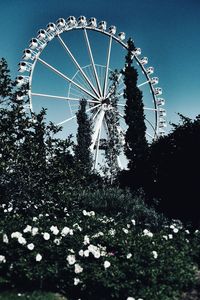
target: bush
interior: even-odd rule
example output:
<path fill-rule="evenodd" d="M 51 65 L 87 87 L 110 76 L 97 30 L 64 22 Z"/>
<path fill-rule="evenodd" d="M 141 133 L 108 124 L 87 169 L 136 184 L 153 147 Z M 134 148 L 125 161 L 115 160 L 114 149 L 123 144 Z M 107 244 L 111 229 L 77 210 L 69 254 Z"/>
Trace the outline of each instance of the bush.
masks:
<path fill-rule="evenodd" d="M 177 299 L 183 290 L 188 288 L 194 280 L 195 267 L 190 256 L 190 246 L 187 240 L 187 234 L 180 224 L 175 224 L 170 227 L 165 225 L 160 227 L 160 231 L 155 232 L 143 227 L 133 219 L 118 219 L 83 209 L 76 208 L 70 209 L 61 206 L 60 209 L 65 213 L 63 218 L 58 217 L 57 210 L 52 210 L 52 215 L 39 212 L 32 218 L 15 214 L 11 215 L 12 211 L 4 213 L 4 218 L 1 222 L 0 271 L 2 288 L 10 285 L 14 288 L 31 290 L 38 289 L 62 292 L 71 299 L 126 299 L 131 296 L 137 299 L 168 300 Z"/>

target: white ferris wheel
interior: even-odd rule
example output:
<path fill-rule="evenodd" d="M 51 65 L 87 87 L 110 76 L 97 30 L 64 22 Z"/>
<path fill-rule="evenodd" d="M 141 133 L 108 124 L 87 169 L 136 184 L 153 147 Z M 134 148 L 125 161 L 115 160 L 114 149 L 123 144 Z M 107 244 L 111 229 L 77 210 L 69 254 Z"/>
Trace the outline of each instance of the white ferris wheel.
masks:
<path fill-rule="evenodd" d="M 124 109 L 126 101 L 124 97 L 124 87 L 123 76 L 119 73 L 116 92 L 117 100 L 117 109 L 113 110 L 111 89 L 113 83 L 111 79 L 111 75 L 114 70 L 120 70 L 124 68 L 125 58 L 128 48 L 124 32 L 117 33 L 116 26 L 111 26 L 107 28 L 107 22 L 103 21 L 97 22 L 96 18 L 86 19 L 86 16 L 80 16 L 77 20 L 73 15 L 66 19 L 60 18 L 54 23 L 49 23 L 45 29 L 40 29 L 36 37 L 31 39 L 29 46 L 23 52 L 23 59 L 19 64 L 19 70 L 20 74 L 17 78 L 17 84 L 20 85 L 28 83 L 29 89 L 29 103 L 28 108 L 34 112 L 39 112 L 42 107 L 47 108 L 47 116 L 49 120 L 63 126 L 63 138 L 70 134 L 76 136 L 77 127 L 76 114 L 79 108 L 80 100 L 85 99 L 87 103 L 86 110 L 91 120 L 92 126 L 92 140 L 91 149 L 94 159 L 94 168 L 97 168 L 98 164 L 103 161 L 103 141 L 109 140 L 109 118 L 106 117 L 112 109 L 118 116 L 118 121 L 117 129 L 121 137 L 121 144 L 123 149 L 123 137 L 127 127 L 124 118 Z M 138 72 L 138 87 L 142 90 L 143 96 L 147 139 L 151 141 L 164 134 L 166 112 L 164 108 L 165 100 L 161 97 L 162 93 L 162 89 L 156 86 L 158 83 L 158 77 L 153 77 L 154 68 L 148 65 L 148 57 L 141 57 L 141 49 L 137 47 L 133 54 L 133 62 Z M 123 151 L 121 151 L 121 156 L 118 157 L 118 164 L 122 167 L 124 158 Z"/>

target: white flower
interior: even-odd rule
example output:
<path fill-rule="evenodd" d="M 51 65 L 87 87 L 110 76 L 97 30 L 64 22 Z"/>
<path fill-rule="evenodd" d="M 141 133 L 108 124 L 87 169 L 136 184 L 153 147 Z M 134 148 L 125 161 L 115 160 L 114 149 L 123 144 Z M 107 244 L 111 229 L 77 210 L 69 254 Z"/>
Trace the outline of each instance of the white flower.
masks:
<path fill-rule="evenodd" d="M 95 212 L 93 211 L 88 212 L 85 210 L 82 211 L 82 212 L 84 216 L 95 216 Z"/>
<path fill-rule="evenodd" d="M 43 232 L 43 237 L 45 240 L 49 240 L 50 238 L 50 234 L 46 232 L 44 234 Z"/>
<path fill-rule="evenodd" d="M 77 274 L 81 273 L 83 270 L 83 269 L 79 264 L 75 264 L 75 268 L 74 272 Z"/>
<path fill-rule="evenodd" d="M 138 298 L 138 300 L 144 300 L 142 298 Z"/>
<path fill-rule="evenodd" d="M 163 238 L 166 240 L 168 240 L 168 236 L 164 235 L 163 234 Z"/>
<path fill-rule="evenodd" d="M 36 256 L 36 261 L 38 262 L 42 260 L 42 255 L 38 253 Z"/>
<path fill-rule="evenodd" d="M 78 278 L 74 278 L 74 285 L 78 285 L 80 283 L 80 279 Z"/>
<path fill-rule="evenodd" d="M 104 268 L 106 269 L 110 267 L 111 263 L 109 261 L 105 261 L 104 264 Z"/>
<path fill-rule="evenodd" d="M 84 252 L 84 256 L 87 257 L 89 257 L 89 250 L 85 250 Z"/>
<path fill-rule="evenodd" d="M 190 233 L 189 230 L 185 230 L 185 231 L 188 235 Z"/>
<path fill-rule="evenodd" d="M 127 224 L 127 228 L 130 228 L 132 226 L 129 224 Z"/>
<path fill-rule="evenodd" d="M 9 242 L 7 234 L 3 234 L 3 243 L 7 243 L 8 245 Z"/>
<path fill-rule="evenodd" d="M 83 257 L 84 253 L 85 252 L 81 249 L 78 253 L 79 253 L 79 255 Z"/>
<path fill-rule="evenodd" d="M 170 224 L 170 228 L 173 229 L 176 227 L 172 224 L 171 226 Z"/>
<path fill-rule="evenodd" d="M 133 218 L 131 221 L 134 226 L 136 225 L 136 222 Z"/>
<path fill-rule="evenodd" d="M 56 238 L 55 240 L 54 238 L 54 242 L 56 245 L 60 245 L 61 241 L 61 238 Z"/>
<path fill-rule="evenodd" d="M 53 226 L 53 224 L 50 228 L 50 232 L 51 230 L 53 234 L 56 235 L 59 233 L 58 227 L 57 226 Z"/>
<path fill-rule="evenodd" d="M 24 237 L 20 236 L 18 239 L 18 242 L 23 245 L 27 244 L 26 243 L 26 241 Z"/>
<path fill-rule="evenodd" d="M 0 263 L 5 263 L 6 261 L 6 259 L 4 255 L 0 255 Z"/>
<path fill-rule="evenodd" d="M 123 228 L 122 227 L 122 231 L 126 234 L 128 234 L 129 231 L 127 230 L 129 229 Z"/>
<path fill-rule="evenodd" d="M 114 236 L 116 232 L 116 230 L 112 228 L 107 232 L 112 236 Z"/>
<path fill-rule="evenodd" d="M 174 228 L 173 231 L 174 233 L 178 233 L 179 229 L 178 228 Z"/>
<path fill-rule="evenodd" d="M 70 228 L 68 227 L 64 227 L 61 232 L 61 235 L 64 236 L 68 235 L 70 232 Z"/>
<path fill-rule="evenodd" d="M 27 247 L 29 250 L 33 250 L 35 246 L 33 245 L 35 244 L 31 243 L 27 245 Z"/>
<path fill-rule="evenodd" d="M 104 233 L 103 232 L 99 232 L 92 236 L 92 237 L 96 238 L 97 237 L 104 236 Z"/>
<path fill-rule="evenodd" d="M 195 234 L 196 234 L 200 231 L 198 230 L 199 229 L 195 230 Z"/>
<path fill-rule="evenodd" d="M 82 231 L 82 228 L 78 225 L 80 224 L 76 223 L 72 225 L 74 226 L 73 227 L 78 230 L 81 231 Z"/>
<path fill-rule="evenodd" d="M 132 297 L 128 297 L 127 300 L 134 300 L 136 299 Z"/>
<path fill-rule="evenodd" d="M 84 237 L 84 243 L 83 241 L 84 245 L 86 245 L 90 243 L 90 240 L 88 236 L 86 234 Z"/>
<path fill-rule="evenodd" d="M 84 210 L 82 212 L 84 216 L 87 216 L 87 212 L 88 211 Z"/>
<path fill-rule="evenodd" d="M 149 230 L 145 229 L 143 231 L 144 236 L 153 237 L 153 232 L 152 234 Z"/>
<path fill-rule="evenodd" d="M 73 235 L 73 230 L 71 228 L 69 231 L 70 236 L 71 235 Z"/>
<path fill-rule="evenodd" d="M 156 259 L 158 257 L 158 253 L 156 251 L 152 251 L 153 257 Z"/>
<path fill-rule="evenodd" d="M 38 232 L 38 228 L 37 227 L 33 227 L 32 230 L 32 236 L 35 236 Z"/>
<path fill-rule="evenodd" d="M 38 218 L 37 217 L 33 217 L 33 220 L 34 222 L 38 220 Z"/>
<path fill-rule="evenodd" d="M 76 262 L 75 255 L 71 255 L 71 254 L 67 256 L 66 260 L 68 261 L 69 265 L 72 265 Z"/>
<path fill-rule="evenodd" d="M 173 237 L 172 233 L 171 235 L 170 233 L 168 236 L 169 239 L 172 239 Z"/>
<path fill-rule="evenodd" d="M 8 212 L 11 212 L 13 209 L 14 208 L 10 206 L 8 209 Z"/>
<path fill-rule="evenodd" d="M 23 231 L 24 233 L 31 232 L 32 231 L 32 227 L 29 225 L 27 225 L 25 229 Z"/>
<path fill-rule="evenodd" d="M 17 239 L 22 236 L 22 233 L 18 232 L 14 232 L 11 234 L 11 238 L 17 238 Z"/>
<path fill-rule="evenodd" d="M 130 254 L 129 252 L 126 257 L 128 258 L 126 259 L 130 259 L 132 256 L 131 252 Z"/>

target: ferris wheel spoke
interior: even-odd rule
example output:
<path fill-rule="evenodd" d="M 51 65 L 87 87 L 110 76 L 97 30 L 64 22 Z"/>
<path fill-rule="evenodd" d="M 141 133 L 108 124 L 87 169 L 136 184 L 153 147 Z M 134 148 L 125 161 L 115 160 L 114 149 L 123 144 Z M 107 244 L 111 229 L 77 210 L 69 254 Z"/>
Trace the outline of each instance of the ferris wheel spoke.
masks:
<path fill-rule="evenodd" d="M 32 96 L 37 96 L 50 98 L 61 99 L 71 101 L 76 101 L 80 102 L 81 98 L 80 97 L 78 98 L 67 97 L 61 96 L 52 95 L 48 94 L 38 93 L 31 93 Z M 88 99 L 86 99 L 87 102 L 94 103 L 99 103 L 99 101 L 92 100 Z"/>
<path fill-rule="evenodd" d="M 106 66 L 105 75 L 103 89 L 103 96 L 105 99 L 107 88 L 108 74 L 110 62 L 110 58 L 112 43 L 112 36 L 111 34 L 109 41 L 109 45 L 108 49 L 107 58 Z"/>
<path fill-rule="evenodd" d="M 97 166 L 98 159 L 99 153 L 99 147 L 101 135 L 101 128 L 103 127 L 100 127 L 99 130 L 96 144 L 95 159 L 94 164 L 94 168 L 98 167 Z"/>
<path fill-rule="evenodd" d="M 102 92 L 99 80 L 97 73 L 96 67 L 95 65 L 93 56 L 89 40 L 88 35 L 85 27 L 84 29 L 84 34 L 88 50 L 92 66 L 94 74 L 98 89 L 99 94 L 102 96 Z"/>
<path fill-rule="evenodd" d="M 93 122 L 99 113 L 101 109 L 101 107 L 98 108 L 98 109 L 92 117 L 92 120 Z"/>
<path fill-rule="evenodd" d="M 71 117 L 57 124 L 57 125 L 61 125 L 70 121 L 76 118 L 76 115 L 75 115 Z M 102 104 L 97 104 L 99 105 L 96 105 L 88 109 L 86 109 L 86 112 L 89 112 L 100 106 Z"/>
<path fill-rule="evenodd" d="M 103 119 L 105 114 L 105 111 L 101 109 L 97 116 L 95 121 L 94 128 L 92 136 L 92 142 L 90 147 L 91 151 L 93 151 L 96 143 L 97 141 L 98 136 L 100 128 L 101 128 Z"/>
<path fill-rule="evenodd" d="M 93 85 L 92 83 L 87 76 L 84 71 L 79 64 L 70 50 L 66 44 L 60 36 L 61 35 L 57 35 L 58 38 L 60 42 L 63 47 L 67 52 L 74 63 L 82 75 L 85 80 L 89 85 L 92 89 L 94 93 L 95 93 L 97 97 L 100 97 L 99 93 L 97 91 Z"/>
<path fill-rule="evenodd" d="M 153 136 L 147 132 L 146 131 L 147 136 L 148 136 L 153 139 L 155 137 Z"/>
<path fill-rule="evenodd" d="M 50 69 L 58 75 L 70 83 L 74 85 L 79 89 L 83 91 L 83 92 L 87 94 L 91 97 L 96 99 L 97 100 L 99 99 L 89 91 L 87 90 L 83 87 L 78 84 L 71 79 L 55 68 L 40 58 L 38 56 L 38 61 L 39 61 L 44 65 Z"/>
<path fill-rule="evenodd" d="M 144 110 L 153 111 L 154 112 L 158 111 L 158 109 L 152 108 L 144 107 Z"/>
<path fill-rule="evenodd" d="M 138 88 L 149 83 L 149 80 L 146 81 L 136 86 L 138 87 Z"/>

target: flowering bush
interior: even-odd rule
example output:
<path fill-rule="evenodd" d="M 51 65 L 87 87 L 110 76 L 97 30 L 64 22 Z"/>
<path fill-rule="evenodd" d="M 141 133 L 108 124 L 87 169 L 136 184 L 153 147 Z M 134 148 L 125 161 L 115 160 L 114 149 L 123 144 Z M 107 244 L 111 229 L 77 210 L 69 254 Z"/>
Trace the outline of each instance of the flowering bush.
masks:
<path fill-rule="evenodd" d="M 0 263 L 1 283 L 10 286 L 20 289 L 42 289 L 62 292 L 67 295 L 69 299 L 106 299 L 165 300 L 178 299 L 181 292 L 189 287 L 194 279 L 195 267 L 190 257 L 190 245 L 187 241 L 188 234 L 178 222 L 169 226 L 163 225 L 160 230 L 154 231 L 140 224 L 134 219 L 125 220 L 104 216 L 85 209 L 74 208 L 70 210 L 60 207 L 64 212 L 64 218 L 58 218 L 56 209 L 53 214 L 38 214 L 33 217 L 19 215 L 6 212 L 1 226 Z"/>

